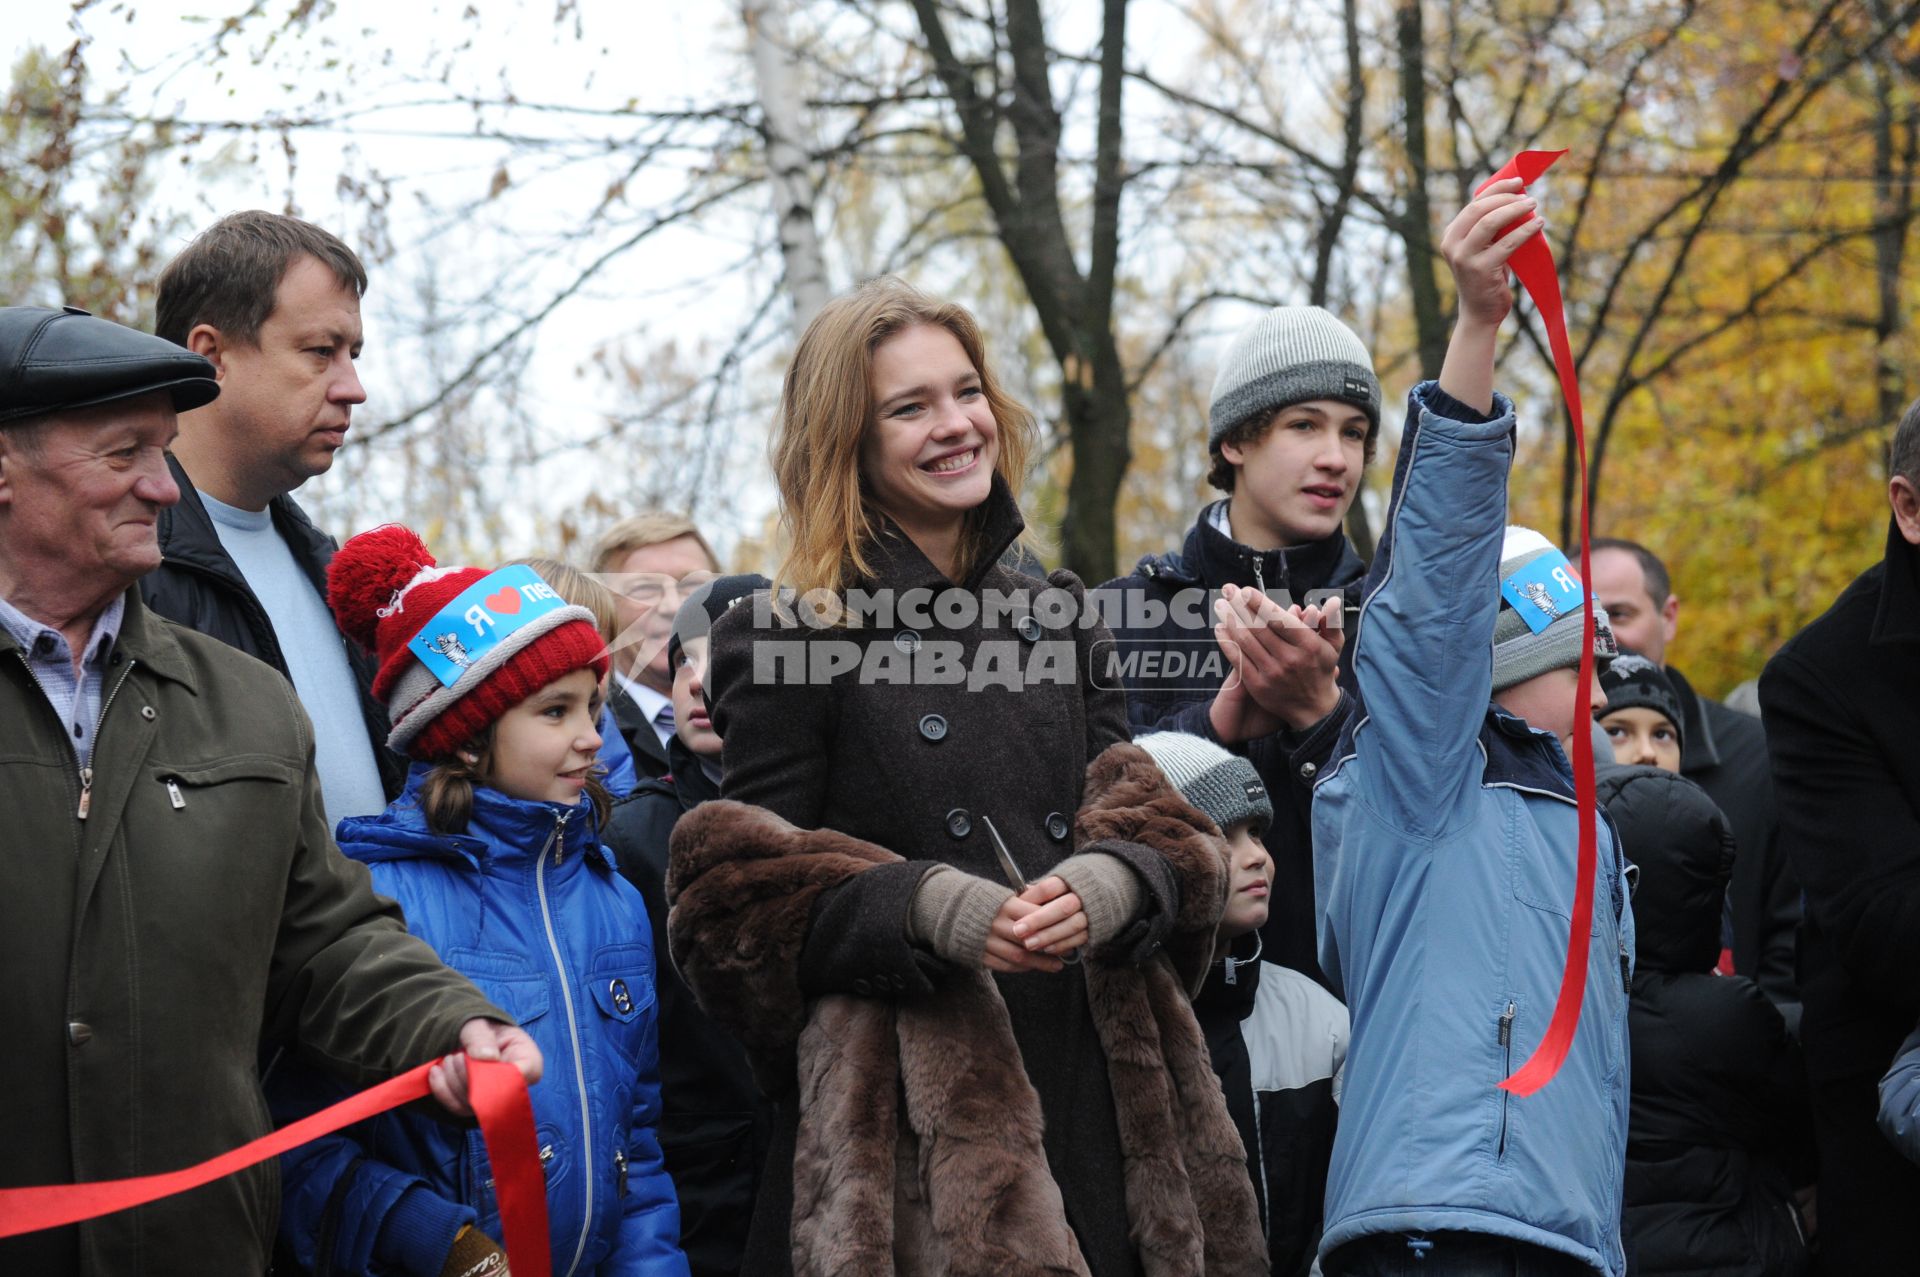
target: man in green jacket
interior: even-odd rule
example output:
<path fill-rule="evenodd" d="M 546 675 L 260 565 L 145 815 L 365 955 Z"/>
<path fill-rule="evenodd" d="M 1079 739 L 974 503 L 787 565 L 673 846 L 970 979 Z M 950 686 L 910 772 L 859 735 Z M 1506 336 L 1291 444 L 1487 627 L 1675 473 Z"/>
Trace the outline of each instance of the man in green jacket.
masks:
<path fill-rule="evenodd" d="M 542 1067 L 533 1041 L 406 930 L 396 906 L 372 892 L 365 868 L 339 855 L 323 813 L 310 724 L 285 680 L 264 664 L 149 613 L 133 584 L 159 561 L 155 520 L 180 495 L 164 461 L 177 413 L 209 402 L 219 391 L 206 360 L 161 340 L 67 308 L 0 307 L 0 893 L 0 1020 L 10 1032 L 0 1074 L 0 1186 L 47 1184 L 152 1174 L 194 1164 L 264 1134 L 270 1126 L 257 1077 L 262 1050 L 291 1049 L 361 1086 L 453 1049 L 514 1063 L 531 1083 Z M 158 1277 L 266 1272 L 280 1193 L 272 1161 L 197 1190 L 83 1225 L 0 1242 L 0 1273 Z M 434 1068 L 433 1095 L 452 1113 L 468 1116 L 464 1061 L 454 1056 Z"/>

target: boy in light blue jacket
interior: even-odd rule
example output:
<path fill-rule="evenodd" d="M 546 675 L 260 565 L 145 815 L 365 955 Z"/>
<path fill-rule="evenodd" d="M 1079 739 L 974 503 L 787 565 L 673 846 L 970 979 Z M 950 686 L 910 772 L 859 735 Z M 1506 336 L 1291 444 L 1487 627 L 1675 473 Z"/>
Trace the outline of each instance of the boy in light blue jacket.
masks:
<path fill-rule="evenodd" d="M 1886 1137 L 1909 1159 L 1920 1163 L 1920 1026 L 1906 1039 L 1895 1058 L 1892 1067 L 1879 1084 L 1880 1101 L 1879 1124 Z"/>
<path fill-rule="evenodd" d="M 1381 1274 L 1624 1274 L 1619 1225 L 1628 1109 L 1626 1003 L 1633 939 L 1620 849 L 1601 817 L 1586 993 L 1571 1050 L 1554 1081 L 1525 1099 L 1498 1088 L 1537 1048 L 1549 1022 L 1566 957 L 1578 846 L 1574 778 L 1562 745 L 1576 725 L 1582 587 L 1564 557 L 1536 533 L 1505 527 L 1514 411 L 1492 388 L 1496 332 L 1512 303 L 1505 263 L 1543 225 L 1517 181 L 1492 185 L 1454 219 L 1441 245 L 1459 287 L 1459 319 L 1438 381 L 1414 388 L 1385 532 L 1366 586 L 1353 663 L 1362 704 L 1315 793 L 1313 816 L 1321 964 L 1353 1015 L 1341 1121 L 1332 1157 L 1320 1258 L 1329 1277 Z M 1611 655 L 1613 638 L 1597 612 L 1596 657 Z"/>

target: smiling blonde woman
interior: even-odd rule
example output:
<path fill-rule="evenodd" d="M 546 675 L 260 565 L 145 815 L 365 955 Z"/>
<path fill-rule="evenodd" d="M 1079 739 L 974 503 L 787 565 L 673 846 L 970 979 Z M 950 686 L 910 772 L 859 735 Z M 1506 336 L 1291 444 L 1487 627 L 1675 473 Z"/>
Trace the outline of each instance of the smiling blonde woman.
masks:
<path fill-rule="evenodd" d="M 1027 575 L 1007 557 L 1025 527 L 1015 497 L 1033 436 L 1031 417 L 998 386 L 971 316 L 892 279 L 878 279 L 827 306 L 807 328 L 788 372 L 774 453 L 790 547 L 779 581 L 809 604 L 782 616 L 765 595 L 722 616 L 713 628 L 708 693 L 725 747 L 724 799 L 689 813 L 672 840 L 672 949 L 703 1004 L 741 1035 L 780 1111 L 745 1272 L 1250 1273 L 1265 1270 L 1252 1186 L 1184 990 L 1204 973 L 1225 891 L 1220 835 L 1128 740 L 1123 693 L 1090 677 L 1107 630 L 1077 617 L 1085 590 L 1072 574 Z M 881 603 L 854 629 L 833 605 L 857 591 Z"/>

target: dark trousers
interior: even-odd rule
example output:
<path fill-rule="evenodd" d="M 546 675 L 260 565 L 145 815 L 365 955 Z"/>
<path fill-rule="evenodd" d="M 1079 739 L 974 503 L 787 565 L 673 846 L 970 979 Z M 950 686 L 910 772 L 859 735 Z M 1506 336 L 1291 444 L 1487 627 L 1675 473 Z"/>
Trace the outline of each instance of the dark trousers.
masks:
<path fill-rule="evenodd" d="M 1920 1268 L 1914 1245 L 1914 1219 L 1920 1211 L 1920 1167 L 1905 1159 L 1881 1134 L 1877 1126 L 1877 1076 L 1863 1075 L 1814 1082 L 1811 1091 L 1815 1138 L 1819 1162 L 1817 1213 L 1819 1272 L 1834 1277 L 1913 1273 Z"/>
<path fill-rule="evenodd" d="M 1574 1257 L 1532 1244 L 1468 1232 L 1441 1231 L 1421 1234 L 1391 1233 L 1374 1234 L 1343 1245 L 1329 1256 L 1323 1268 L 1326 1277 L 1593 1277 L 1594 1269 Z"/>

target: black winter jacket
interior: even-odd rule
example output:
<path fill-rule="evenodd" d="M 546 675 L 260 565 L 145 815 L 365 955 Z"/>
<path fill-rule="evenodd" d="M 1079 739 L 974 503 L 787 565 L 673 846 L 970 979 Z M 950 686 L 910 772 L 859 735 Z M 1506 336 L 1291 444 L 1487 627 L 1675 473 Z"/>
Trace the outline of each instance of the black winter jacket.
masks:
<path fill-rule="evenodd" d="M 669 911 L 665 892 L 669 838 L 682 813 L 719 795 L 719 786 L 707 778 L 697 759 L 676 737 L 667 748 L 673 764 L 668 777 L 642 780 L 628 797 L 614 806 L 605 836 L 623 873 L 643 894 L 653 931 L 659 1013 L 662 1113 L 658 1131 L 665 1163 L 680 1200 L 681 1244 L 694 1277 L 719 1277 L 739 1273 L 770 1133 L 770 1109 L 753 1080 L 746 1053 L 735 1037 L 702 1011 L 669 955 L 667 928 Z"/>
<path fill-rule="evenodd" d="M 1696 784 L 1653 767 L 1605 768 L 1597 792 L 1640 876 L 1633 901 L 1637 935 L 1637 958 L 1629 1014 L 1632 1089 L 1625 1180 L 1623 1231 L 1631 1273 L 1734 1277 L 1789 1277 L 1806 1271 L 1807 1255 L 1791 1200 L 1794 1167 L 1805 1159 L 1805 1080 L 1782 1017 L 1750 979 L 1712 975 L 1720 947 L 1721 902 L 1736 850 L 1728 820 Z"/>
<path fill-rule="evenodd" d="M 288 666 L 267 613 L 225 549 L 192 481 L 171 453 L 167 462 L 181 494 L 180 502 L 160 514 L 156 531 L 163 562 L 138 582 L 144 603 L 155 613 L 253 656 L 288 677 Z M 274 527 L 323 599 L 327 593 L 327 567 L 338 547 L 334 539 L 317 529 L 288 494 L 268 503 Z M 386 748 L 390 725 L 386 709 L 371 696 L 372 663 L 357 644 L 342 638 L 360 693 L 362 714 L 388 801 L 397 797 L 405 783 L 408 761 Z"/>
<path fill-rule="evenodd" d="M 1101 585 L 1093 596 L 1115 638 L 1114 651 L 1126 690 L 1129 722 L 1135 734 L 1161 730 L 1180 731 L 1219 743 L 1209 720 L 1209 710 L 1229 668 L 1212 637 L 1212 598 L 1227 584 L 1258 588 L 1280 602 L 1308 604 L 1311 591 L 1343 591 L 1356 602 L 1365 567 L 1343 534 L 1289 549 L 1258 552 L 1237 543 L 1211 524 L 1217 502 L 1202 509 L 1179 552 L 1142 557 L 1132 574 Z M 1262 929 L 1265 958 L 1325 982 L 1318 963 L 1310 813 L 1313 780 L 1326 764 L 1354 707 L 1344 693 L 1339 707 L 1304 735 L 1284 731 L 1231 748 L 1245 755 L 1261 775 L 1275 812 L 1264 840 L 1276 863 L 1270 917 Z M 1351 652 L 1355 635 L 1347 634 L 1346 650 Z M 1159 662 L 1149 669 L 1147 653 Z"/>

